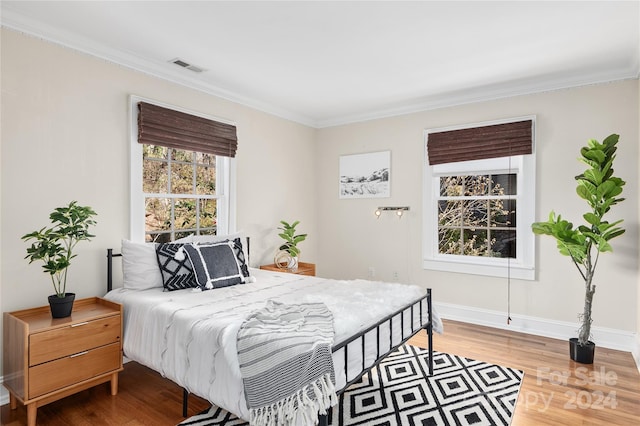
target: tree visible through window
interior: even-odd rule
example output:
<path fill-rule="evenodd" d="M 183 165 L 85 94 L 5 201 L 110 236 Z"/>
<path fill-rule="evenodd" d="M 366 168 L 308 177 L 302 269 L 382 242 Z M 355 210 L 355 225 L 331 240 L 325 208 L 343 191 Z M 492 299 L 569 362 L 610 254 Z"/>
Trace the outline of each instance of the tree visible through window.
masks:
<path fill-rule="evenodd" d="M 440 177 L 440 193 L 438 199 L 438 249 L 441 254 L 510 258 L 516 258 L 516 200 L 508 198 L 516 194 L 516 174 L 483 174 L 481 175 L 452 175 Z"/>
<path fill-rule="evenodd" d="M 192 234 L 216 234 L 217 220 L 216 171 L 216 155 L 152 145 L 143 144 L 143 190 L 145 206 L 145 237 L 146 241 L 167 242 Z"/>

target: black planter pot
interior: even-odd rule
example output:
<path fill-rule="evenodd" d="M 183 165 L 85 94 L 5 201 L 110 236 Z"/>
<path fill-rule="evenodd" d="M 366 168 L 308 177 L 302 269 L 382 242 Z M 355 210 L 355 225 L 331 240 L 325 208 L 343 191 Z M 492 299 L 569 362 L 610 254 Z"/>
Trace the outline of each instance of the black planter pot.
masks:
<path fill-rule="evenodd" d="M 65 318 L 70 316 L 71 314 L 75 297 L 75 293 L 71 293 L 67 292 L 65 297 L 61 298 L 56 295 L 52 295 L 48 297 L 51 313 L 53 318 Z"/>
<path fill-rule="evenodd" d="M 588 341 L 586 345 L 580 345 L 577 338 L 569 338 L 570 348 L 570 358 L 574 361 L 584 364 L 593 364 L 596 344 L 592 342 Z"/>

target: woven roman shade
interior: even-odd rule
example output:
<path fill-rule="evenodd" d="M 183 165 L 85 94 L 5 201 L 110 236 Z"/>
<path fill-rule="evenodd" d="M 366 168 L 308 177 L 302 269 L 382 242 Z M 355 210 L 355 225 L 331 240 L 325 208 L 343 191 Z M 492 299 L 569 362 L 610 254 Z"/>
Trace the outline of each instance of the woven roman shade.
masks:
<path fill-rule="evenodd" d="M 144 102 L 138 102 L 138 143 L 147 144 L 230 157 L 235 157 L 237 146 L 237 135 L 235 126 L 173 110 Z"/>
<path fill-rule="evenodd" d="M 427 139 L 427 146 L 428 160 L 430 165 L 520 155 L 532 154 L 532 129 L 533 123 L 531 119 L 522 121 L 455 130 L 429 133 Z"/>

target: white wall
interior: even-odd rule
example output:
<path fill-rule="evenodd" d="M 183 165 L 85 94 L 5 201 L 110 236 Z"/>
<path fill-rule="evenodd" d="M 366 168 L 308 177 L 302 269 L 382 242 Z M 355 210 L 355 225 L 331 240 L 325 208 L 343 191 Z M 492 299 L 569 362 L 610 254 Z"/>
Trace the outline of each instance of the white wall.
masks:
<path fill-rule="evenodd" d="M 640 328 L 638 258 L 638 132 L 638 80 L 526 96 L 437 110 L 331 128 L 315 130 L 3 28 L 1 35 L 2 122 L 0 138 L 0 305 L 2 312 L 42 305 L 52 290 L 47 276 L 23 260 L 26 246 L 19 236 L 45 225 L 50 210 L 73 199 L 93 207 L 99 213 L 95 240 L 78 246 L 78 257 L 70 272 L 70 289 L 83 298 L 105 293 L 105 248 L 119 246 L 121 238 L 128 236 L 128 94 L 135 94 L 237 122 L 239 135 L 238 167 L 238 228 L 247 231 L 252 240 L 252 266 L 270 262 L 278 240 L 275 229 L 280 219 L 301 219 L 301 230 L 311 235 L 302 245 L 303 260 L 316 261 L 319 275 L 340 278 L 366 277 L 369 265 L 376 268 L 376 279 L 391 280 L 395 271 L 400 281 L 432 286 L 437 302 L 492 312 L 505 312 L 507 283 L 502 279 L 421 270 L 423 129 L 531 114 L 537 114 L 538 190 L 537 219 L 543 219 L 552 208 L 577 221 L 584 208 L 575 195 L 573 177 L 582 170 L 576 159 L 579 147 L 592 137 L 601 139 L 613 131 L 622 134 L 616 172 L 628 181 L 624 195 L 630 200 L 613 209 L 612 217 L 624 217 L 627 234 L 613 242 L 615 253 L 601 257 L 594 311 L 595 325 L 632 334 Z M 582 302 L 581 281 L 566 258 L 559 257 L 551 239 L 539 239 L 538 251 L 539 280 L 512 282 L 512 313 L 550 321 L 574 323 Z M 388 199 L 338 200 L 338 161 L 341 154 L 392 150 L 392 196 Z M 400 220 L 388 214 L 377 220 L 372 212 L 380 205 L 409 205 L 412 210 Z"/>
<path fill-rule="evenodd" d="M 640 371 L 640 277 L 639 275 L 638 280 L 637 304 L 637 317 L 636 334 L 635 349 L 633 353 L 637 366 Z M 637 120 L 638 125 L 640 134 L 640 111 L 638 111 Z M 635 178 L 640 182 L 640 167 L 637 168 L 638 176 Z M 638 86 L 638 96 L 640 99 L 640 83 Z M 640 196 L 637 200 L 638 203 L 640 203 Z M 640 156 L 638 159 L 638 164 L 640 164 Z M 640 256 L 637 263 L 640 264 Z"/>
<path fill-rule="evenodd" d="M 444 306 L 464 307 L 483 315 L 501 316 L 502 323 L 506 324 L 507 296 L 507 279 L 431 271 L 421 269 L 423 137 L 424 129 L 528 115 L 537 115 L 537 195 L 536 220 L 544 220 L 552 208 L 577 223 L 588 206 L 575 195 L 575 176 L 584 169 L 578 159 L 580 147 L 590 138 L 602 139 L 611 133 L 619 133 L 621 137 L 616 165 L 616 173 L 627 181 L 624 194 L 629 201 L 613 208 L 610 219 L 623 218 L 626 234 L 613 241 L 614 253 L 601 256 L 596 277 L 596 290 L 593 315 L 595 326 L 612 329 L 628 337 L 638 330 L 638 97 L 638 80 L 515 97 L 371 121 L 319 130 L 316 149 L 321 177 L 318 181 L 318 201 L 323 210 L 318 222 L 319 229 L 332 230 L 322 234 L 318 269 L 327 277 L 367 277 L 368 267 L 375 267 L 378 279 L 390 280 L 397 271 L 399 280 L 433 287 L 435 300 Z M 559 255 L 551 238 L 539 238 L 537 249 L 537 281 L 511 281 L 511 312 L 516 315 L 536 319 L 538 326 L 545 321 L 573 324 L 582 308 L 583 294 L 582 280 L 568 258 Z M 391 197 L 386 199 L 338 199 L 338 164 L 340 155 L 391 150 Z M 410 212 L 401 219 L 388 213 L 377 220 L 373 213 L 376 206 L 410 206 Z"/>
<path fill-rule="evenodd" d="M 93 207 L 98 213 L 94 240 L 77 245 L 77 257 L 69 270 L 68 289 L 81 297 L 104 295 L 106 288 L 106 248 L 119 248 L 121 239 L 129 237 L 129 148 L 128 95 L 134 94 L 237 122 L 238 132 L 237 174 L 238 202 L 237 229 L 246 231 L 252 238 L 251 266 L 272 262 L 273 252 L 279 243 L 276 231 L 280 219 L 301 220 L 300 229 L 311 235 L 301 246 L 304 260 L 315 261 L 317 252 L 315 196 L 307 184 L 316 178 L 313 145 L 316 130 L 278 118 L 53 44 L 9 30 L 2 29 L 2 58 L 1 199 L 0 291 L 2 312 L 45 305 L 47 296 L 53 292 L 49 277 L 42 272 L 40 264 L 29 265 L 24 259 L 27 244 L 20 240 L 21 236 L 48 224 L 48 216 L 52 209 L 74 200 Z"/>

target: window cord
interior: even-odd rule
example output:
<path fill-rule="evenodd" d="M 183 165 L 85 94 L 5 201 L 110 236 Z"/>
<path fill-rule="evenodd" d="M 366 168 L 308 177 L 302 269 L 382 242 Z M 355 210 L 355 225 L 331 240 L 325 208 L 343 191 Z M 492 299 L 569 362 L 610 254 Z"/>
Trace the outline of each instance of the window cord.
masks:
<path fill-rule="evenodd" d="M 507 310 L 508 308 L 507 317 L 507 325 L 511 325 L 510 324 L 512 320 L 511 315 L 511 270 L 510 266 L 511 260 L 510 252 L 507 258 L 507 287 L 508 292 L 507 297 Z M 512 193 L 511 189 L 512 184 L 511 175 L 512 171 L 511 145 L 509 145 L 509 159 L 508 161 L 509 165 L 509 169 L 507 185 L 508 187 L 509 199 L 511 199 Z"/>

